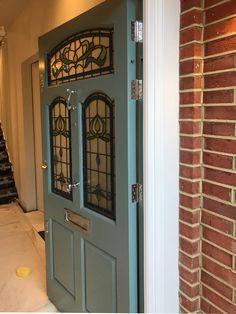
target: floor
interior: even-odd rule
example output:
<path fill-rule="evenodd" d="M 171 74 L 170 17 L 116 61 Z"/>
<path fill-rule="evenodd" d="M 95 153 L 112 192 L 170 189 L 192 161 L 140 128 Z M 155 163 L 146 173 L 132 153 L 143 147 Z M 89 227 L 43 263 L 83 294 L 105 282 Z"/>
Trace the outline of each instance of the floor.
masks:
<path fill-rule="evenodd" d="M 38 233 L 44 229 L 43 222 L 43 213 L 38 211 L 25 214 L 15 202 L 10 205 L 0 205 L 0 246 L 1 250 L 0 261 L 0 312 L 57 312 L 57 310 L 48 298 L 46 293 L 45 272 L 45 256 L 44 241 Z M 25 278 L 17 277 L 16 272 L 17 268 L 22 266 L 28 267 L 32 270 L 31 274 Z"/>

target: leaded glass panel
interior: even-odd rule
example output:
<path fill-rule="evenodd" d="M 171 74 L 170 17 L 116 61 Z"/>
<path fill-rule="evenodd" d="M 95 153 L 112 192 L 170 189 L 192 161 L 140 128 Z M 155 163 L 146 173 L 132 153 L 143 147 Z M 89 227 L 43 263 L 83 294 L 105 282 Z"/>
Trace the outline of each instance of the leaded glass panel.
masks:
<path fill-rule="evenodd" d="M 94 30 L 91 30 L 78 33 L 68 38 L 61 43 L 48 54 L 48 85 L 55 85 L 61 82 L 66 82 L 112 73 L 114 72 L 113 63 L 113 29 L 98 29 Z"/>
<path fill-rule="evenodd" d="M 84 200 L 85 206 L 115 220 L 115 210 L 114 173 L 114 145 L 113 122 L 113 103 L 109 97 L 101 93 L 95 93 L 88 97 L 84 104 L 83 111 L 83 131 L 84 153 Z"/>
<path fill-rule="evenodd" d="M 71 182 L 72 173 L 71 164 L 71 133 L 70 112 L 67 108 L 66 101 L 63 97 L 57 97 L 52 103 L 49 110 L 50 124 L 50 139 L 51 161 L 51 182 L 52 192 L 53 192 L 68 199 L 72 200 L 72 192 L 67 192 L 67 184 Z"/>

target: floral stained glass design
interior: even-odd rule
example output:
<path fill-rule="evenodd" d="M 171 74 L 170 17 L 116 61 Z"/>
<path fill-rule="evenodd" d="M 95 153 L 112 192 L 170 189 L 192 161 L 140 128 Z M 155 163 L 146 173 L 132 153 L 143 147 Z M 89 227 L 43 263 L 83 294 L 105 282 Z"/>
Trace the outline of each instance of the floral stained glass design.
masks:
<path fill-rule="evenodd" d="M 52 103 L 49 110 L 50 124 L 50 139 L 51 161 L 51 182 L 52 192 L 57 194 L 68 199 L 72 200 L 72 193 L 67 191 L 67 184 L 71 182 L 71 141 L 71 133 L 70 112 L 67 108 L 65 99 L 61 97 L 57 97 Z"/>
<path fill-rule="evenodd" d="M 114 105 L 109 97 L 102 93 L 94 93 L 87 98 L 84 104 L 83 111 L 83 130 L 84 152 L 84 200 L 85 206 L 110 218 L 115 219 L 115 197 L 114 182 L 115 178 L 114 171 L 114 145 L 113 122 L 113 109 Z"/>
<path fill-rule="evenodd" d="M 48 54 L 48 84 L 49 86 L 58 84 L 62 82 L 67 82 L 80 79 L 109 74 L 114 72 L 113 65 L 113 29 L 100 29 L 96 30 L 86 31 L 74 35 L 68 38 L 61 43 Z"/>

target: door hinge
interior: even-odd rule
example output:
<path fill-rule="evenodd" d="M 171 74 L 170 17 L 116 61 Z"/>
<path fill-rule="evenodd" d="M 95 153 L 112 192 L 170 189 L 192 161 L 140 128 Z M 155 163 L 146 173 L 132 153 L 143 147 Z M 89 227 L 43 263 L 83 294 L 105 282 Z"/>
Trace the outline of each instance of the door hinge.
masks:
<path fill-rule="evenodd" d="M 47 219 L 45 222 L 45 234 L 48 234 L 49 230 L 49 222 Z"/>
<path fill-rule="evenodd" d="M 134 203 L 138 203 L 142 201 L 143 199 L 143 185 L 138 183 L 132 185 L 132 202 Z"/>
<path fill-rule="evenodd" d="M 131 37 L 132 41 L 137 42 L 135 43 L 139 43 L 143 42 L 143 22 L 139 21 L 132 21 L 131 24 Z"/>
<path fill-rule="evenodd" d="M 137 80 L 132 80 L 131 83 L 131 99 L 136 100 L 141 100 L 143 97 L 143 81 L 141 80 L 135 79 Z"/>

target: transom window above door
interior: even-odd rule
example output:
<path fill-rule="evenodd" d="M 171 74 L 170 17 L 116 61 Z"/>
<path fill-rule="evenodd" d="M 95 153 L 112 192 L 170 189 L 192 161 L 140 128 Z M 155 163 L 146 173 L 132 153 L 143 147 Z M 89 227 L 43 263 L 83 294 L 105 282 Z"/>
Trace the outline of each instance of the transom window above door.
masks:
<path fill-rule="evenodd" d="M 48 85 L 51 86 L 64 82 L 68 82 L 112 73 L 114 72 L 113 61 L 113 29 L 97 29 L 93 30 L 88 30 L 71 36 L 63 41 L 53 49 L 51 51 L 47 56 L 48 70 Z"/>

